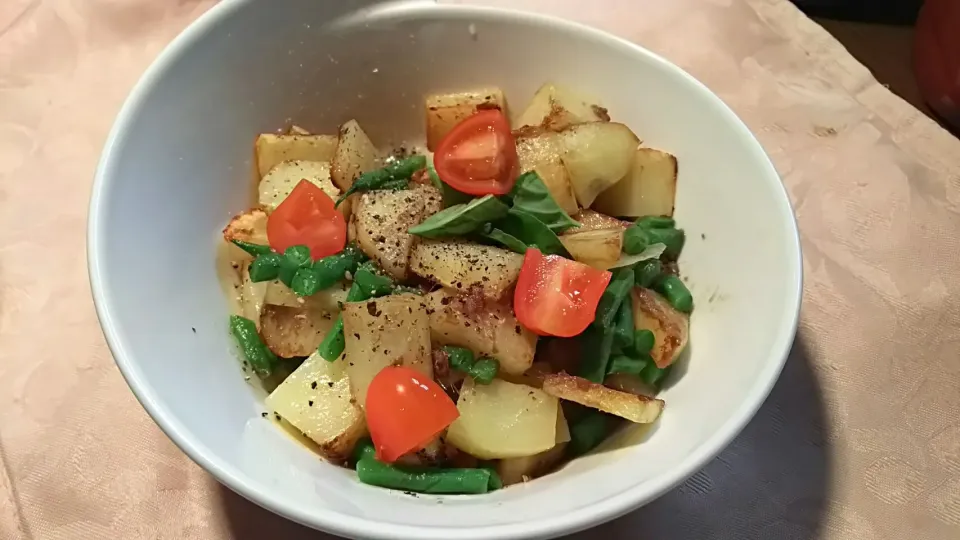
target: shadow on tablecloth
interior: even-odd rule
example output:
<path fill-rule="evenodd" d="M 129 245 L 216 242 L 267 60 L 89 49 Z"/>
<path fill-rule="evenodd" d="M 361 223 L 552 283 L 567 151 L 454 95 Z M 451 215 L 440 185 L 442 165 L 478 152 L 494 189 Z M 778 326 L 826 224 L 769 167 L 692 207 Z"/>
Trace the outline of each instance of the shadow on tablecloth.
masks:
<path fill-rule="evenodd" d="M 668 538 L 672 540 L 740 539 L 814 540 L 821 537 L 831 471 L 828 448 L 825 403 L 814 372 L 804 336 L 801 331 L 793 347 L 783 373 L 767 401 L 741 435 L 717 458 L 681 486 L 641 509 L 595 529 L 570 536 L 567 540 L 585 540 L 599 536 L 607 539 Z M 333 538 L 329 535 L 310 530 L 270 513 L 220 485 L 220 497 L 232 536 L 238 540 L 260 540 L 264 538 L 284 538 L 289 540 Z"/>

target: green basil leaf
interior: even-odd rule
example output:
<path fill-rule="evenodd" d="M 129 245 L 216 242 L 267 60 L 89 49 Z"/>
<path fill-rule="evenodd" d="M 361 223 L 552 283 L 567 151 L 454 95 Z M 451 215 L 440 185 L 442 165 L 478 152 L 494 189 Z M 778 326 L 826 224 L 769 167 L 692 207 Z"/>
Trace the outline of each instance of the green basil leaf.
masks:
<path fill-rule="evenodd" d="M 574 227 L 579 227 L 579 223 L 571 218 L 557 203 L 542 180 L 536 172 L 532 171 L 523 174 L 518 178 L 508 197 L 512 202 L 512 207 L 532 215 L 546 225 L 553 231 L 558 233 Z"/>
<path fill-rule="evenodd" d="M 505 233 L 512 236 L 530 247 L 535 247 L 545 254 L 561 255 L 570 259 L 570 255 L 557 236 L 550 228 L 534 216 L 524 211 L 512 208 L 502 220 L 498 221 L 493 225 Z"/>
<path fill-rule="evenodd" d="M 455 205 L 468 203 L 473 197 L 457 190 L 442 181 L 431 163 L 427 169 L 432 185 L 441 192 L 444 209 Z"/>
<path fill-rule="evenodd" d="M 492 228 L 488 231 L 484 231 L 481 235 L 486 238 L 504 246 L 512 251 L 522 254 L 526 252 L 528 246 L 523 242 L 517 238 L 497 228 Z"/>
<path fill-rule="evenodd" d="M 463 235 L 479 229 L 485 224 L 499 219 L 505 216 L 509 210 L 507 206 L 492 195 L 487 195 L 481 198 L 473 200 L 466 204 L 455 205 L 445 209 L 430 217 L 422 223 L 409 229 L 409 233 L 428 238 L 438 238 Z"/>

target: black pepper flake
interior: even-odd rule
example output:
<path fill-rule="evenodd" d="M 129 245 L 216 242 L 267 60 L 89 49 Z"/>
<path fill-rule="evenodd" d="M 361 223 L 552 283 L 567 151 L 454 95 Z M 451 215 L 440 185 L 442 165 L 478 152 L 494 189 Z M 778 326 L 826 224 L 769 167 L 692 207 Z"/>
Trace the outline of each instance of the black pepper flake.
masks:
<path fill-rule="evenodd" d="M 311 389 L 316 389 L 317 387 L 317 381 L 313 381 L 311 384 Z"/>
<path fill-rule="evenodd" d="M 355 338 L 356 339 L 360 340 L 360 336 L 359 333 L 355 333 L 353 334 Z"/>
<path fill-rule="evenodd" d="M 469 322 L 464 321 L 464 327 L 469 328 L 471 326 Z"/>
<path fill-rule="evenodd" d="M 701 239 L 704 240 L 705 240 L 706 236 L 705 233 L 701 233 Z"/>
<path fill-rule="evenodd" d="M 261 415 L 261 417 L 266 418 L 268 415 L 268 413 L 266 412 L 262 412 Z"/>
<path fill-rule="evenodd" d="M 367 310 L 369 315 L 374 316 L 374 317 L 379 316 L 379 312 L 377 310 L 377 303 L 375 302 L 369 302 L 367 305 Z"/>
<path fill-rule="evenodd" d="M 276 420 L 278 421 L 282 420 L 281 416 L 277 413 L 275 411 L 274 415 Z"/>
<path fill-rule="evenodd" d="M 483 282 L 487 282 L 490 281 L 488 277 L 486 276 L 482 276 L 481 279 Z"/>
<path fill-rule="evenodd" d="M 457 282 L 456 284 L 456 288 L 458 289 L 462 289 L 462 284 L 461 282 Z"/>
<path fill-rule="evenodd" d="M 333 388 L 334 386 L 334 382 L 330 381 L 327 382 L 328 387 Z"/>
<path fill-rule="evenodd" d="M 376 238 L 376 242 L 381 243 L 382 243 L 386 242 L 386 238 L 384 235 L 380 235 Z"/>
<path fill-rule="evenodd" d="M 449 297 L 445 297 L 441 299 L 441 304 L 444 305 L 449 305 L 451 298 Z"/>
<path fill-rule="evenodd" d="M 196 329 L 195 327 L 191 327 L 192 332 L 195 334 L 196 334 Z"/>
<path fill-rule="evenodd" d="M 313 400 L 308 400 L 308 406 L 311 407 L 313 406 L 314 402 Z"/>
<path fill-rule="evenodd" d="M 521 327 L 518 325 L 515 326 L 515 331 L 518 335 L 521 334 Z"/>

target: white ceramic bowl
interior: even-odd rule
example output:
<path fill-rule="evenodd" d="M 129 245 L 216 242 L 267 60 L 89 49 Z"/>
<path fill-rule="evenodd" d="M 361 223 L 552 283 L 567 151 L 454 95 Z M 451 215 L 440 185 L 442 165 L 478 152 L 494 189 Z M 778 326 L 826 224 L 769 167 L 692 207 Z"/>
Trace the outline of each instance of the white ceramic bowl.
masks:
<path fill-rule="evenodd" d="M 156 61 L 130 95 L 106 144 L 92 196 L 89 229 L 90 274 L 99 317 L 116 362 L 138 399 L 167 435 L 195 461 L 239 494 L 294 521 L 344 536 L 429 540 L 550 537 L 592 526 L 647 503 L 692 475 L 734 438 L 755 413 L 777 379 L 795 334 L 801 291 L 801 258 L 795 221 L 781 181 L 756 140 L 730 110 L 700 83 L 667 61 L 639 47 L 596 30 L 550 18 L 495 9 L 436 5 L 431 2 L 349 2 L 225 0 L 187 29 Z M 228 217 L 247 206 L 254 134 L 279 128 L 290 118 L 318 132 L 333 132 L 339 123 L 355 116 L 375 141 L 385 143 L 422 138 L 422 97 L 429 92 L 496 84 L 519 105 L 547 80 L 599 97 L 615 119 L 629 124 L 648 144 L 677 154 L 680 174 L 676 218 L 689 234 L 681 263 L 698 304 L 692 319 L 690 354 L 677 381 L 664 392 L 666 412 L 643 444 L 625 444 L 638 433 L 625 433 L 593 455 L 576 460 L 555 475 L 480 497 L 414 497 L 359 484 L 351 471 L 326 464 L 260 417 L 262 397 L 244 381 L 227 328 L 227 308 L 214 274 L 214 242 Z"/>

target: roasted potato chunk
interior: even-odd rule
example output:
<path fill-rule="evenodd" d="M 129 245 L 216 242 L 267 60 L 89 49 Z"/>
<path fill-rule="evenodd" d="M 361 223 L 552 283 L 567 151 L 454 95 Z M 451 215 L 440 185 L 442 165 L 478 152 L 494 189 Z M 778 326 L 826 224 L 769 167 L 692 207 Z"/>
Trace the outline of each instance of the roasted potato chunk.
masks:
<path fill-rule="evenodd" d="M 637 329 L 647 329 L 653 332 L 655 339 L 655 343 L 650 355 L 658 367 L 665 368 L 676 360 L 688 342 L 689 334 L 689 316 L 673 308 L 665 298 L 653 291 L 645 288 L 635 287 L 632 291 L 634 324 Z"/>
<path fill-rule="evenodd" d="M 605 229 L 599 230 L 576 232 L 560 236 L 561 242 L 574 259 L 592 267 L 605 270 L 611 267 L 620 259 L 623 240 L 623 229 Z"/>
<path fill-rule="evenodd" d="M 340 190 L 333 185 L 330 176 L 330 164 L 326 162 L 295 160 L 282 162 L 269 171 L 259 184 L 259 202 L 264 208 L 275 209 L 292 191 L 301 180 L 306 180 L 319 188 L 334 200 L 340 195 Z"/>
<path fill-rule="evenodd" d="M 641 148 L 636 151 L 630 172 L 621 180 L 601 193 L 594 202 L 594 206 L 597 210 L 611 215 L 635 218 L 645 216 L 673 216 L 678 169 L 676 159 L 672 154 L 649 148 Z"/>
<path fill-rule="evenodd" d="M 561 373 L 547 375 L 544 380 L 543 391 L 558 398 L 571 401 L 621 417 L 636 423 L 650 423 L 656 421 L 663 409 L 665 403 L 661 400 L 618 391 L 582 378 Z"/>
<path fill-rule="evenodd" d="M 523 262 L 523 255 L 500 248 L 475 244 L 460 240 L 425 241 L 414 246 L 410 256 L 410 268 L 412 272 L 426 279 L 457 291 L 466 292 L 471 290 L 478 291 L 485 297 L 491 299 L 499 299 L 514 285 Z"/>
<path fill-rule="evenodd" d="M 595 104 L 590 104 L 587 99 L 567 89 L 549 83 L 542 86 L 535 94 L 527 108 L 520 115 L 514 124 L 521 127 L 526 126 L 541 126 L 547 129 L 558 131 L 562 130 L 572 125 L 589 122 L 610 121 L 606 109 Z"/>
<path fill-rule="evenodd" d="M 432 338 L 437 344 L 465 347 L 480 355 L 487 355 L 497 359 L 503 372 L 519 376 L 531 367 L 536 349 L 537 335 L 522 327 L 509 307 L 487 302 L 474 295 L 457 295 L 444 289 L 427 295 L 425 299 L 428 305 L 429 321 Z"/>
<path fill-rule="evenodd" d="M 588 209 L 583 209 L 572 218 L 580 223 L 580 227 L 569 229 L 560 234 L 562 236 L 568 234 L 574 234 L 588 231 L 614 229 L 624 230 L 633 224 L 631 222 L 625 221 Z"/>
<path fill-rule="evenodd" d="M 250 277 L 249 272 L 249 264 L 243 264 L 241 267 L 241 289 L 240 300 L 242 316 L 254 322 L 258 330 L 261 328 L 261 315 L 264 304 L 267 282 L 253 282 Z"/>
<path fill-rule="evenodd" d="M 553 131 L 542 130 L 527 130 L 525 134 L 518 136 L 516 140 L 520 169 L 525 172 L 531 170 L 537 172 L 557 204 L 566 212 L 571 215 L 575 214 L 579 208 L 568 173 L 561 159 L 564 149 L 561 136 Z"/>
<path fill-rule="evenodd" d="M 277 165 L 284 161 L 301 160 L 327 162 L 332 161 L 337 145 L 337 137 L 330 135 L 305 135 L 297 134 L 281 135 L 267 133 L 259 135 L 255 144 L 255 149 L 258 171 L 261 179 Z"/>
<path fill-rule="evenodd" d="M 575 125 L 561 132 L 565 151 L 562 157 L 578 202 L 583 207 L 590 207 L 598 195 L 621 180 L 630 170 L 634 160 L 635 152 L 641 140 L 624 124 L 609 122 L 594 122 Z"/>
<path fill-rule="evenodd" d="M 251 208 L 233 217 L 224 229 L 223 234 L 224 238 L 227 242 L 238 241 L 263 245 L 269 245 L 266 229 L 268 214 L 263 208 Z"/>
<path fill-rule="evenodd" d="M 265 399 L 265 406 L 301 432 L 318 445 L 318 449 L 325 458 L 336 463 L 346 463 L 357 441 L 367 433 L 363 412 L 352 396 L 350 382 L 345 370 L 347 362 L 343 356 L 333 362 L 328 362 L 314 352 Z"/>
<path fill-rule="evenodd" d="M 345 350 L 347 357 L 347 372 L 351 380 L 354 395 L 362 407 L 365 401 L 369 384 L 380 370 L 391 365 L 402 365 L 420 371 L 432 379 L 433 369 L 431 354 L 430 329 L 427 307 L 423 298 L 412 294 L 401 294 L 388 296 L 367 301 L 346 303 L 342 312 L 345 338 Z"/>
<path fill-rule="evenodd" d="M 463 384 L 457 404 L 460 415 L 447 430 L 446 440 L 459 449 L 481 459 L 493 459 L 529 456 L 541 453 L 555 446 L 559 404 L 557 399 L 538 389 L 497 379 L 486 385 L 475 384 L 472 378 L 467 378 Z"/>
<path fill-rule="evenodd" d="M 511 485 L 524 482 L 549 472 L 564 458 L 566 446 L 571 438 L 567 422 L 563 414 L 562 407 L 558 407 L 558 412 L 556 432 L 556 446 L 544 452 L 529 456 L 503 459 L 497 462 L 496 469 L 504 485 Z"/>
<path fill-rule="evenodd" d="M 287 358 L 308 356 L 317 350 L 318 346 L 334 323 L 334 318 L 331 314 L 302 307 L 294 307 L 266 304 L 262 308 L 260 320 L 260 332 L 264 342 L 271 351 L 278 356 Z"/>
<path fill-rule="evenodd" d="M 503 93 L 499 88 L 492 87 L 469 91 L 445 94 L 430 95 L 425 99 L 426 116 L 427 148 L 431 151 L 435 151 L 437 144 L 457 123 L 470 116 L 479 110 L 493 108 L 506 112 L 506 104 Z"/>
<path fill-rule="evenodd" d="M 418 238 L 408 232 L 409 228 L 422 222 L 428 215 L 428 209 L 436 208 L 436 202 L 442 197 L 435 188 L 423 186 L 416 189 L 397 191 L 378 190 L 362 194 L 357 200 L 352 219 L 358 244 L 365 253 L 378 262 L 383 269 L 396 279 L 403 279 L 407 276 L 412 247 Z"/>
<path fill-rule="evenodd" d="M 335 185 L 342 191 L 346 191 L 360 174 L 376 169 L 380 166 L 381 157 L 378 150 L 366 134 L 355 120 L 351 120 L 342 125 L 339 129 L 337 146 L 331 165 L 331 177 Z"/>

